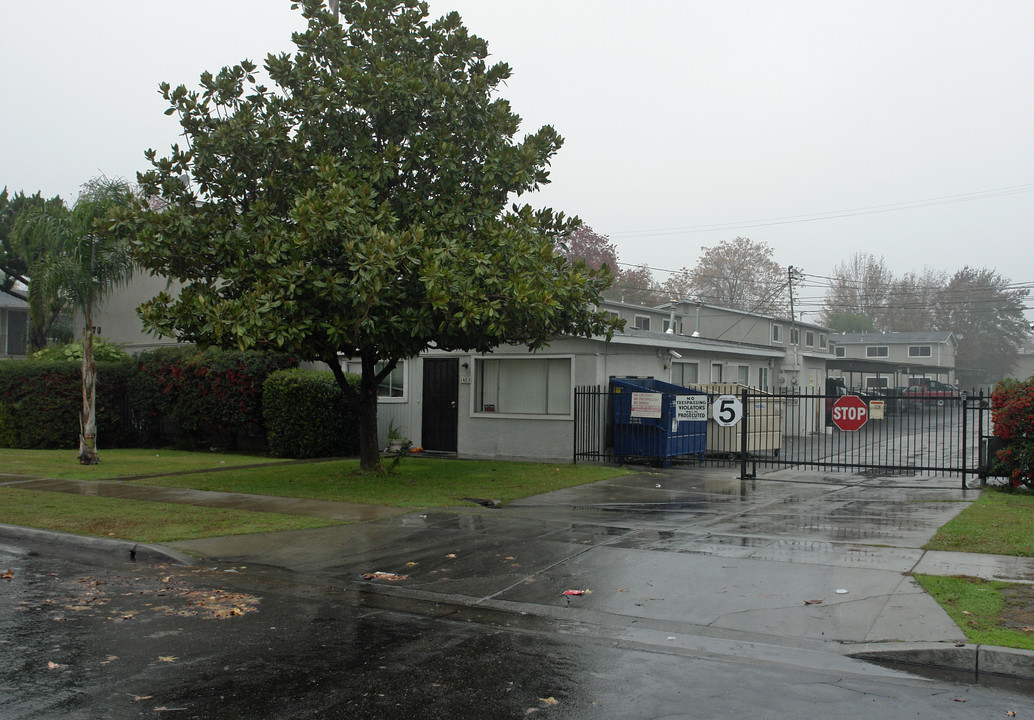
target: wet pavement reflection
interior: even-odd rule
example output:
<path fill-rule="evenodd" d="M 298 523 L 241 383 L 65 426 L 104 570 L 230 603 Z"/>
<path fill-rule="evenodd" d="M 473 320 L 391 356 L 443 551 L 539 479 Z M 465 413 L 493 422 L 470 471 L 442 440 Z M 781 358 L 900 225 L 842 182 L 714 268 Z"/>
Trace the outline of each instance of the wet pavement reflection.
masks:
<path fill-rule="evenodd" d="M 253 566 L 89 565 L 7 548 L 0 549 L 0 563 L 11 570 L 0 595 L 0 717 L 11 720 L 111 718 L 263 719 L 340 718 L 642 718 L 785 717 L 992 717 L 1026 702 L 1020 695 L 940 681 L 934 682 L 877 666 L 791 647 L 770 648 L 674 632 L 668 627 L 614 630 L 577 619 L 541 618 L 516 612 L 477 616 L 476 611 L 413 614 L 372 607 L 355 591 L 312 583 L 291 573 Z M 629 601 L 645 608 L 651 597 L 637 592 Z"/>

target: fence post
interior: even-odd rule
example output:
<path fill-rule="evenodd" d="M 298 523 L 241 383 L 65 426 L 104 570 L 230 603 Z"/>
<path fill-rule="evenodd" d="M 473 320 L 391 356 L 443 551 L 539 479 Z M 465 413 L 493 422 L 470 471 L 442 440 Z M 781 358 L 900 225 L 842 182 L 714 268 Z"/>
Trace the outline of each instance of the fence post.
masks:
<path fill-rule="evenodd" d="M 748 405 L 747 400 L 748 391 L 745 386 L 741 392 L 742 416 L 740 419 L 740 448 L 741 480 L 748 479 L 747 470 L 747 425 L 746 418 Z"/>
<path fill-rule="evenodd" d="M 967 456 L 968 434 L 968 394 L 964 389 L 961 393 L 962 423 L 962 469 L 961 476 L 962 490 L 965 491 L 967 487 Z"/>
<path fill-rule="evenodd" d="M 574 394 L 574 424 L 572 436 L 573 436 L 573 451 L 572 464 L 577 464 L 578 459 L 579 441 L 579 408 L 581 400 L 580 393 L 580 387 L 576 386 Z"/>
<path fill-rule="evenodd" d="M 978 405 L 978 431 L 977 435 L 978 441 L 978 475 L 981 481 L 981 487 L 986 486 L 987 471 L 990 465 L 990 460 L 989 453 L 985 454 L 984 429 L 984 412 L 985 408 L 984 399 L 984 391 L 982 387 L 979 392 Z"/>

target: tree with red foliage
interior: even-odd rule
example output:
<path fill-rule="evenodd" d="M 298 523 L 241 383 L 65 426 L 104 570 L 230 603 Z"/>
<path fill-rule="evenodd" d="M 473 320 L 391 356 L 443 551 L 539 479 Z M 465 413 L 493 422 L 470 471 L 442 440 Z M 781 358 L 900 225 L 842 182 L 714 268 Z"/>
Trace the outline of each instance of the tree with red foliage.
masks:
<path fill-rule="evenodd" d="M 992 418 L 995 436 L 1006 443 L 1005 447 L 997 451 L 998 469 L 1007 474 L 1013 487 L 1017 487 L 1021 484 L 1034 488 L 1034 377 L 1025 381 L 1007 380 L 1000 382 L 992 395 Z"/>

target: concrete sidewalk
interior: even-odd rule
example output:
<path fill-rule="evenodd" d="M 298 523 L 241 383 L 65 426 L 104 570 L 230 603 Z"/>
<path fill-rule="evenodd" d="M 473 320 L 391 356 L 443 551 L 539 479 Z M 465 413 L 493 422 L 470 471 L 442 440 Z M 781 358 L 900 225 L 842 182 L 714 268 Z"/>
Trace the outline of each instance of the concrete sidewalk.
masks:
<path fill-rule="evenodd" d="M 956 478 L 877 478 L 782 471 L 751 481 L 739 481 L 735 470 L 686 470 L 640 473 L 517 501 L 499 509 L 472 507 L 401 514 L 397 509 L 352 510 L 360 523 L 310 530 L 173 543 L 172 548 L 222 564 L 275 566 L 320 582 L 353 589 L 364 604 L 511 624 L 519 617 L 533 616 L 561 621 L 567 629 L 637 642 L 670 643 L 709 652 L 814 652 L 889 659 L 961 669 L 977 668 L 1034 679 L 1031 653 L 966 646 L 963 632 L 911 578 L 910 573 L 961 574 L 1017 581 L 1034 580 L 1034 559 L 922 551 L 921 546 L 980 492 L 961 489 Z M 132 497 L 290 512 L 346 518 L 346 504 L 304 501 L 136 487 Z M 29 483 L 18 486 L 76 492 L 75 484 L 43 486 Z M 394 580 L 363 577 L 380 572 L 400 577 Z M 117 492 L 83 485 L 78 491 Z"/>

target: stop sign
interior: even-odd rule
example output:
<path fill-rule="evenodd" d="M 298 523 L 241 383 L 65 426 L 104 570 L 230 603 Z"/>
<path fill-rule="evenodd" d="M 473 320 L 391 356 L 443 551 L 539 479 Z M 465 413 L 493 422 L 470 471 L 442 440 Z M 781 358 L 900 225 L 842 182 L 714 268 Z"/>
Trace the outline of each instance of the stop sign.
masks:
<path fill-rule="evenodd" d="M 834 404 L 832 410 L 832 421 L 841 431 L 855 431 L 861 428 L 866 422 L 868 418 L 868 408 L 866 402 L 858 396 L 849 395 L 839 398 Z"/>

